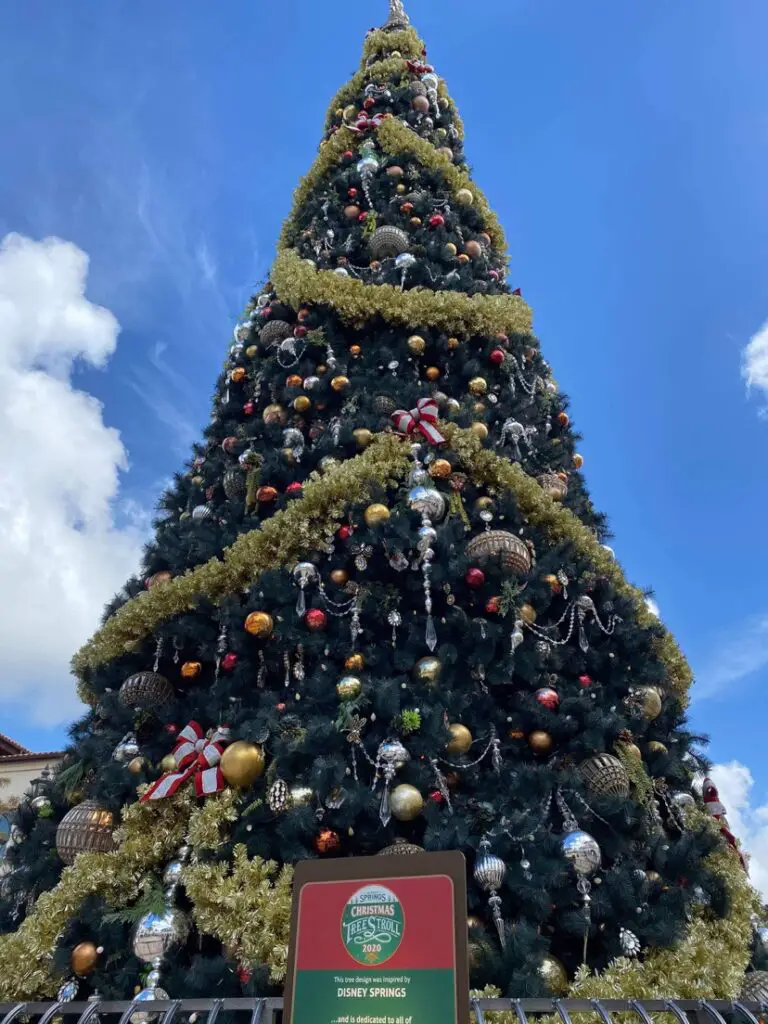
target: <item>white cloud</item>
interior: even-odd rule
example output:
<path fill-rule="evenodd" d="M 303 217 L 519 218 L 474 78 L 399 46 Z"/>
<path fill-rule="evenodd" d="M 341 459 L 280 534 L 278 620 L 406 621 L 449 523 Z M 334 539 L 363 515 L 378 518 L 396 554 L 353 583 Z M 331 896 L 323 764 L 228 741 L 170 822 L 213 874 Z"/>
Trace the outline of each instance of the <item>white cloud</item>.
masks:
<path fill-rule="evenodd" d="M 742 352 L 742 377 L 746 380 L 748 390 L 755 388 L 760 389 L 768 399 L 768 321 L 766 321 L 745 347 Z M 763 408 L 760 415 L 767 415 L 768 408 Z"/>
<path fill-rule="evenodd" d="M 88 256 L 73 244 L 53 238 L 36 241 L 11 233 L 0 244 L 0 577 L 0 701 L 8 710 L 16 704 L 25 716 L 47 726 L 65 721 L 79 710 L 68 666 L 70 657 L 95 629 L 104 605 L 137 566 L 145 524 L 142 511 L 134 505 L 118 506 L 119 473 L 127 468 L 127 455 L 117 431 L 104 425 L 102 404 L 90 395 L 73 387 L 72 377 L 78 363 L 101 368 L 115 350 L 120 325 L 110 311 L 85 298 Z"/>
<path fill-rule="evenodd" d="M 654 616 L 658 618 L 660 615 L 660 608 L 657 602 L 653 598 L 647 597 L 645 603 L 647 608 L 650 613 Z"/>
<path fill-rule="evenodd" d="M 714 765 L 709 775 L 718 789 L 721 801 L 725 808 L 730 829 L 742 843 L 743 848 L 749 855 L 749 872 L 751 882 L 761 893 L 764 898 L 768 900 L 768 794 L 753 794 L 754 780 L 749 769 L 741 762 L 733 761 L 727 764 Z"/>
<path fill-rule="evenodd" d="M 729 638 L 718 641 L 714 655 L 706 666 L 696 672 L 696 685 L 694 691 L 694 698 L 701 699 L 712 697 L 748 677 L 768 665 L 768 613 L 763 613 L 750 619 L 740 631 L 731 634 Z"/>

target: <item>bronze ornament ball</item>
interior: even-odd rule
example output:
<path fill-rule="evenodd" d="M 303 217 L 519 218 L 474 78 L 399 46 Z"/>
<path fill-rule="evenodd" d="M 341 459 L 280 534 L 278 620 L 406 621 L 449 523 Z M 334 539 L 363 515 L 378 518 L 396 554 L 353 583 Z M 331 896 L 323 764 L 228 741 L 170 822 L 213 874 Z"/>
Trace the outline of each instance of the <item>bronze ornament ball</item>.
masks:
<path fill-rule="evenodd" d="M 348 388 L 350 384 L 350 381 L 348 377 L 344 375 L 337 375 L 331 379 L 331 386 L 334 391 L 338 392 L 342 392 Z"/>
<path fill-rule="evenodd" d="M 82 977 L 91 973 L 95 968 L 98 962 L 99 956 L 99 950 L 93 942 L 87 941 L 80 943 L 74 947 L 71 953 L 71 965 L 73 973 Z"/>
<path fill-rule="evenodd" d="M 368 506 L 364 512 L 364 517 L 365 523 L 369 526 L 376 526 L 387 521 L 391 514 L 389 509 L 386 505 L 379 503 L 375 503 Z"/>
<path fill-rule="evenodd" d="M 227 747 L 222 756 L 220 764 L 222 773 L 227 783 L 238 788 L 242 788 L 248 786 L 264 773 L 265 757 L 263 749 L 260 745 L 240 740 Z"/>
<path fill-rule="evenodd" d="M 115 847 L 112 834 L 114 826 L 113 813 L 99 806 L 96 801 L 88 799 L 72 808 L 59 823 L 56 833 L 56 849 L 62 861 L 68 865 L 72 865 L 80 852 L 111 852 Z"/>
<path fill-rule="evenodd" d="M 333 583 L 338 586 L 343 586 L 349 581 L 349 575 L 346 569 L 338 568 L 331 571 L 330 578 Z"/>
<path fill-rule="evenodd" d="M 527 602 L 520 606 L 519 611 L 521 617 L 525 623 L 531 624 L 535 622 L 538 615 L 532 605 Z"/>
<path fill-rule="evenodd" d="M 302 413 L 308 412 L 311 407 L 311 401 L 309 397 L 304 395 L 295 397 L 293 404 L 295 411 Z"/>
<path fill-rule="evenodd" d="M 245 620 L 244 627 L 247 632 L 252 635 L 261 638 L 265 638 L 271 635 L 274 625 L 272 616 L 265 612 L 261 611 L 254 611 L 248 615 Z"/>
<path fill-rule="evenodd" d="M 560 960 L 550 954 L 546 954 L 543 958 L 538 969 L 538 973 L 549 989 L 551 994 L 556 997 L 561 997 L 566 995 L 569 986 L 567 973 L 563 965 Z"/>
<path fill-rule="evenodd" d="M 410 784 L 400 784 L 393 789 L 390 795 L 389 801 L 391 813 L 398 821 L 410 821 L 416 818 L 423 810 L 424 800 L 418 789 Z"/>
<path fill-rule="evenodd" d="M 431 366 L 426 369 L 425 374 L 426 379 L 432 382 L 436 381 L 440 378 L 441 372 L 439 368 L 435 366 Z"/>
<path fill-rule="evenodd" d="M 202 668 L 200 661 L 190 661 L 188 662 L 184 662 L 181 667 L 181 676 L 186 679 L 193 679 L 200 675 Z"/>
<path fill-rule="evenodd" d="M 415 355 L 420 355 L 424 353 L 426 347 L 426 343 L 424 338 L 418 335 L 411 335 L 407 341 L 407 346 L 410 352 Z"/>
<path fill-rule="evenodd" d="M 473 738 L 471 732 L 465 725 L 459 723 L 449 724 L 449 731 L 452 737 L 446 745 L 446 752 L 452 755 L 457 755 L 464 754 L 468 752 L 473 742 Z"/>
<path fill-rule="evenodd" d="M 436 479 L 447 479 L 452 474 L 452 467 L 449 461 L 445 459 L 436 459 L 429 467 L 429 475 Z"/>
<path fill-rule="evenodd" d="M 551 751 L 553 744 L 552 736 L 548 732 L 541 730 L 535 730 L 528 735 L 528 744 L 533 751 L 538 754 L 545 754 Z"/>
<path fill-rule="evenodd" d="M 362 671 L 365 666 L 365 657 L 360 653 L 355 653 L 345 658 L 344 666 L 347 671 L 352 673 Z"/>
<path fill-rule="evenodd" d="M 263 412 L 262 417 L 265 424 L 270 425 L 283 425 L 286 420 L 286 413 L 284 408 L 275 402 L 266 406 Z"/>
<path fill-rule="evenodd" d="M 470 240 L 465 244 L 464 249 L 465 253 L 472 259 L 477 259 L 482 255 L 483 251 L 481 243 L 476 240 Z"/>
<path fill-rule="evenodd" d="M 324 828 L 318 833 L 313 842 L 314 848 L 319 854 L 324 855 L 336 852 L 341 848 L 341 840 L 339 834 L 335 831 L 329 828 Z"/>
<path fill-rule="evenodd" d="M 414 667 L 413 673 L 416 680 L 420 682 L 431 686 L 436 684 L 439 680 L 442 669 L 442 664 L 438 658 L 433 656 L 425 656 L 417 661 Z"/>
<path fill-rule="evenodd" d="M 344 212 L 345 217 L 350 220 L 356 220 L 361 212 L 360 207 L 354 204 L 350 204 L 345 207 Z"/>

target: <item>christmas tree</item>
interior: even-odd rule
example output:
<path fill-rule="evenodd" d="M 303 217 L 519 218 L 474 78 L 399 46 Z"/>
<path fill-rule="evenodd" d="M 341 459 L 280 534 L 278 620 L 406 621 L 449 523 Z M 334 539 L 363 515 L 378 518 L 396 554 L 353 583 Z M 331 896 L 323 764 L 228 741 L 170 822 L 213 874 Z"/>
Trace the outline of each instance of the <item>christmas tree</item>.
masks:
<path fill-rule="evenodd" d="M 361 68 L 332 101 L 317 160 L 297 190 L 271 275 L 235 328 L 204 437 L 164 498 L 140 576 L 129 582 L 73 665 L 88 712 L 74 727 L 65 766 L 21 803 L 9 847 L 0 908 L 0 994 L 7 999 L 60 996 L 223 995 L 279 993 L 285 972 L 292 867 L 299 859 L 459 849 L 468 859 L 471 983 L 488 994 L 734 996 L 751 955 L 754 897 L 721 822 L 706 815 L 691 783 L 705 763 L 685 722 L 690 673 L 673 639 L 622 575 L 585 487 L 566 403 L 532 333 L 530 309 L 509 280 L 503 230 L 466 169 L 462 121 L 399 0 L 391 0 L 388 21 L 365 40 Z"/>

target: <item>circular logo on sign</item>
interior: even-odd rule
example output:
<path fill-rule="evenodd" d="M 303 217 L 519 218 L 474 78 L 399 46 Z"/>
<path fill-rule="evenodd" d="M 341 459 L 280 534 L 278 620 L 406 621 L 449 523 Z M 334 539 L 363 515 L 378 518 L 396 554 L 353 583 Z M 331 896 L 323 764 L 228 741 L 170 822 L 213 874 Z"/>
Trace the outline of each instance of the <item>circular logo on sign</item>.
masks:
<path fill-rule="evenodd" d="M 378 965 L 386 961 L 396 952 L 403 938 L 405 920 L 401 903 L 393 892 L 382 885 L 367 885 L 355 892 L 344 907 L 341 925 L 342 939 L 349 954 L 359 963 L 367 965 Z"/>

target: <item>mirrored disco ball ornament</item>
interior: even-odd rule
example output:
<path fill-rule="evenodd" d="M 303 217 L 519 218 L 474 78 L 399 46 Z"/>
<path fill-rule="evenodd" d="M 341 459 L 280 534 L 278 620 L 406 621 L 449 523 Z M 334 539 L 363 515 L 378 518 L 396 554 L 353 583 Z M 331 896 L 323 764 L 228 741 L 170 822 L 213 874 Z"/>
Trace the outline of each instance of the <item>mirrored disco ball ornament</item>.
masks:
<path fill-rule="evenodd" d="M 170 999 L 168 993 L 162 988 L 156 986 L 146 988 L 136 994 L 133 1001 L 138 1003 L 166 1000 Z M 162 1014 L 155 1012 L 137 1011 L 130 1016 L 131 1024 L 150 1024 L 159 1018 Z"/>
<path fill-rule="evenodd" d="M 578 874 L 583 877 L 587 877 L 595 872 L 601 865 L 601 852 L 597 841 L 589 834 L 580 830 L 567 833 L 561 840 L 561 847 L 566 858 L 571 863 Z"/>
<path fill-rule="evenodd" d="M 140 919 L 136 926 L 132 944 L 133 951 L 138 958 L 150 963 L 166 954 L 169 950 L 183 942 L 189 931 L 188 917 L 176 908 L 167 907 L 161 915 L 151 912 Z"/>
<path fill-rule="evenodd" d="M 408 234 L 400 228 L 387 225 L 376 229 L 371 236 L 369 243 L 369 250 L 372 257 L 377 260 L 399 256 L 408 250 L 410 242 Z"/>
<path fill-rule="evenodd" d="M 446 500 L 442 493 L 433 488 L 419 486 L 411 489 L 408 496 L 408 500 L 410 508 L 428 517 L 433 521 L 440 521 L 446 513 Z"/>

